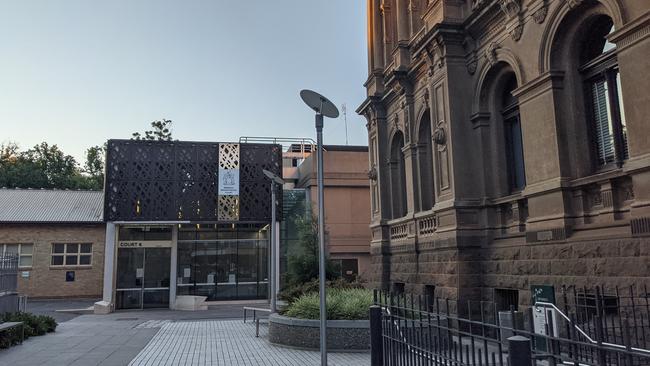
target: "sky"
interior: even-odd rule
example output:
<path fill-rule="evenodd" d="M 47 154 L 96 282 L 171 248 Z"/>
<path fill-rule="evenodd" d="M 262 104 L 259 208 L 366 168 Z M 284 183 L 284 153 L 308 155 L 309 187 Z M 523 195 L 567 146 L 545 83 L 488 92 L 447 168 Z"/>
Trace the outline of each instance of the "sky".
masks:
<path fill-rule="evenodd" d="M 174 139 L 204 141 L 236 141 L 243 136 L 315 137 L 314 116 L 299 97 L 299 90 L 307 88 L 320 92 L 340 107 L 346 103 L 349 144 L 367 145 L 365 119 L 354 112 L 365 98 L 364 82 L 367 78 L 366 19 L 364 0 L 60 0 L 0 0 L 0 142 L 17 142 L 23 150 L 43 141 L 56 145 L 82 163 L 87 147 L 101 144 L 110 138 L 130 138 L 133 132 L 147 130 L 151 121 L 164 118 L 173 120 Z M 343 115 L 337 119 L 325 120 L 324 135 L 325 144 L 346 144 Z"/>

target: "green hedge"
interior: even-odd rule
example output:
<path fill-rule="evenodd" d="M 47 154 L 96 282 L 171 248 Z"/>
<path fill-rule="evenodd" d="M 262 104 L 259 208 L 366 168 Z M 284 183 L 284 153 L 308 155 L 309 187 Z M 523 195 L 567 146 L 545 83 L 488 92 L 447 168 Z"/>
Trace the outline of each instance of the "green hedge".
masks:
<path fill-rule="evenodd" d="M 278 295 L 279 298 L 290 303 L 294 301 L 301 296 L 319 291 L 319 280 L 316 278 L 301 284 L 285 287 Z M 328 289 L 362 289 L 364 288 L 363 284 L 357 281 L 349 281 L 339 277 L 338 279 L 325 281 Z"/>
<path fill-rule="evenodd" d="M 23 322 L 25 339 L 29 338 L 31 336 L 38 336 L 43 335 L 49 332 L 54 332 L 58 324 L 53 317 L 43 315 L 39 315 L 23 312 L 17 312 L 15 313 L 4 313 L 0 318 L 1 322 Z M 13 329 L 0 332 L 0 348 L 7 348 L 18 343 L 21 338 L 21 328 L 13 328 Z"/>
<path fill-rule="evenodd" d="M 332 320 L 361 320 L 368 319 L 369 315 L 369 308 L 373 303 L 373 295 L 371 290 L 358 288 L 352 288 L 348 289 L 327 289 L 327 319 Z M 306 319 L 320 319 L 319 292 L 313 292 L 301 296 L 290 303 L 285 310 L 283 314 L 290 317 Z"/>

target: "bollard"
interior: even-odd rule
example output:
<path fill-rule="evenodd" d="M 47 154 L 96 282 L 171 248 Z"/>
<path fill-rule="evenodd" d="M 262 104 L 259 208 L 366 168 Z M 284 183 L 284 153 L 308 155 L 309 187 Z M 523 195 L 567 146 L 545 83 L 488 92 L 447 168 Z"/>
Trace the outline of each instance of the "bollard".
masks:
<path fill-rule="evenodd" d="M 507 339 L 509 347 L 508 360 L 510 366 L 531 366 L 532 361 L 531 348 L 531 342 L 528 338 L 521 336 L 512 336 Z"/>
<path fill-rule="evenodd" d="M 371 366 L 383 366 L 383 352 L 382 345 L 383 347 L 382 336 L 382 322 L 381 318 L 382 316 L 381 307 L 374 305 L 370 307 L 369 313 L 370 323 L 370 334 L 371 356 Z"/>

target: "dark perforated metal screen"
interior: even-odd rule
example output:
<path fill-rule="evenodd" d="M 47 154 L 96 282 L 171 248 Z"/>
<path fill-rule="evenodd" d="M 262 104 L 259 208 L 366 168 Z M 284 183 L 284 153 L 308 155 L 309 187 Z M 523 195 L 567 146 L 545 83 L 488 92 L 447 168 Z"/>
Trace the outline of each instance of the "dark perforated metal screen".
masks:
<path fill-rule="evenodd" d="M 104 215 L 105 221 L 176 221 L 215 222 L 219 221 L 219 204 L 217 187 L 219 166 L 219 143 L 210 142 L 109 140 L 107 146 Z M 269 222 L 271 215 L 270 181 L 262 174 L 262 169 L 267 169 L 281 176 L 282 171 L 281 146 L 269 144 L 240 144 L 239 173 L 240 181 L 239 196 L 233 201 L 237 204 L 238 222 Z M 280 209 L 282 205 L 281 187 L 277 193 Z M 277 209 L 277 213 L 280 220 L 281 210 Z"/>

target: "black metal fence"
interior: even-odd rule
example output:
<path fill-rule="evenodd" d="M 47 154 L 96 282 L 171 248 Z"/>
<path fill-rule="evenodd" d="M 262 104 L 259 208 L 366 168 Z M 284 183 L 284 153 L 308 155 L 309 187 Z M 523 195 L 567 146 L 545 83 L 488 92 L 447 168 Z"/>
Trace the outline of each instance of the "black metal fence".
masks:
<path fill-rule="evenodd" d="M 525 309 L 517 309 L 513 306 L 510 311 L 499 311 L 493 302 L 469 302 L 463 305 L 453 300 L 374 291 L 375 306 L 371 310 L 371 338 L 373 366 L 384 365 L 394 366 L 411 365 L 514 365 L 518 366 L 538 364 L 551 365 L 650 365 L 650 350 L 640 347 L 644 332 L 642 320 L 635 328 L 628 312 L 622 311 L 615 328 L 608 320 L 607 325 L 598 311 L 577 321 L 578 314 L 586 308 L 581 296 L 577 295 L 578 302 L 571 303 L 573 292 L 567 292 L 560 307 L 546 306 L 532 306 Z M 641 308 L 635 305 L 640 320 L 647 319 L 641 317 Z M 619 306 L 630 301 L 618 298 Z M 597 300 L 603 302 L 605 298 L 598 297 Z M 594 328 L 585 330 L 588 324 Z M 588 309 L 592 307 L 587 300 Z"/>
<path fill-rule="evenodd" d="M 17 292 L 18 263 L 19 259 L 18 255 L 0 255 L 0 314 L 6 312 L 14 312 L 18 310 L 19 306 L 19 298 Z"/>

